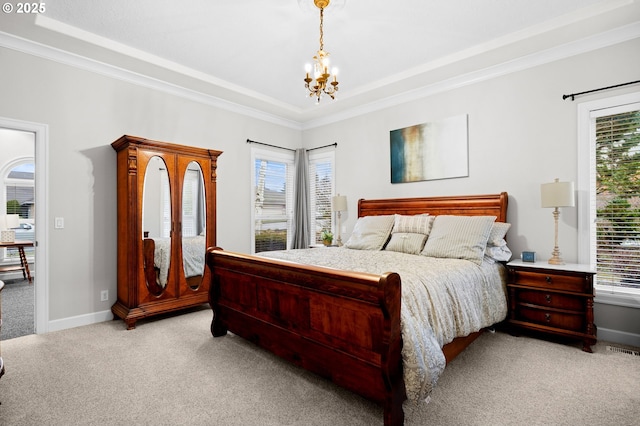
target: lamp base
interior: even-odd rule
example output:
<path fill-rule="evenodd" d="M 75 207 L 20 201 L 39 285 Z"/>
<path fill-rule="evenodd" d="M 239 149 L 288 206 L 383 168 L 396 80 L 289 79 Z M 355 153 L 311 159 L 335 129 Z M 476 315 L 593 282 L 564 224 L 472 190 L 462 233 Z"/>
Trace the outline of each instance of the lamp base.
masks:
<path fill-rule="evenodd" d="M 565 264 L 564 260 L 560 257 L 560 252 L 557 247 L 552 251 L 552 256 L 548 261 L 549 264 L 558 265 L 563 265 Z"/>
<path fill-rule="evenodd" d="M 552 257 L 548 260 L 548 264 L 561 265 L 565 264 L 560 256 L 560 252 L 558 242 L 558 222 L 560 213 L 558 207 L 555 207 L 553 214 L 554 218 L 555 230 L 555 235 L 554 248 L 552 252 Z"/>

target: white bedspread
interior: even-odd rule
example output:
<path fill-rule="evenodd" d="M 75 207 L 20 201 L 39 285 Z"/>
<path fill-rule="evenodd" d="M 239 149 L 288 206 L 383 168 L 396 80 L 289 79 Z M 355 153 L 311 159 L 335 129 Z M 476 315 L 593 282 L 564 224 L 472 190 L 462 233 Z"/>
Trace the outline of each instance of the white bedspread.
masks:
<path fill-rule="evenodd" d="M 182 245 L 183 265 L 186 278 L 203 275 L 206 249 L 205 237 L 201 235 L 200 236 L 188 237 L 183 238 Z"/>
<path fill-rule="evenodd" d="M 206 249 L 205 236 L 183 237 L 182 246 L 183 266 L 186 278 L 199 275 L 203 275 Z M 158 284 L 165 288 L 167 281 L 171 255 L 171 238 L 154 238 L 155 247 L 154 254 L 154 265 L 159 269 L 158 278 Z"/>
<path fill-rule="evenodd" d="M 258 253 L 262 256 L 339 269 L 380 274 L 387 272 L 398 272 L 401 278 L 402 288 L 401 321 L 403 344 L 402 352 L 404 379 L 408 398 L 414 402 L 427 398 L 445 367 L 446 361 L 441 348 L 455 338 L 467 335 L 503 320 L 507 313 L 506 288 L 506 270 L 501 264 L 485 262 L 481 266 L 465 260 L 433 258 L 388 251 L 353 250 L 342 247 L 268 252 Z"/>

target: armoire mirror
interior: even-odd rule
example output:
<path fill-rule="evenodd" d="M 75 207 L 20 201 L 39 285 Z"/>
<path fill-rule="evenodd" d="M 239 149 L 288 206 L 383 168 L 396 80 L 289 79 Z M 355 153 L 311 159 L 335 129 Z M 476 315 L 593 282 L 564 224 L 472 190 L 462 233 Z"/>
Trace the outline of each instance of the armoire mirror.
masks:
<path fill-rule="evenodd" d="M 182 206 L 182 247 L 183 269 L 188 286 L 193 289 L 197 289 L 200 285 L 204 276 L 206 241 L 206 210 L 207 212 L 203 172 L 198 162 L 192 160 L 186 168 L 183 183 Z"/>
<path fill-rule="evenodd" d="M 167 286 L 168 274 L 171 263 L 171 198 L 167 168 L 163 159 L 158 156 L 153 156 L 149 160 L 145 174 L 143 189 L 142 219 L 144 262 L 144 269 L 147 288 L 153 295 L 160 295 Z M 154 259 L 148 262 L 147 259 Z"/>

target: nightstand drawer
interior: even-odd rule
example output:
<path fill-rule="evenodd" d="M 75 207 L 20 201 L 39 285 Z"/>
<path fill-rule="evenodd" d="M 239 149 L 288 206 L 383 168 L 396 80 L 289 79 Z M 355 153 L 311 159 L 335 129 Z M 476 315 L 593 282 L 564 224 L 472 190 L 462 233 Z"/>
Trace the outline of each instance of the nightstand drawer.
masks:
<path fill-rule="evenodd" d="M 581 332 L 585 330 L 584 314 L 580 313 L 573 314 L 569 313 L 564 313 L 524 306 L 520 306 L 517 311 L 516 316 L 517 319 L 534 323 L 563 329 L 564 330 L 571 330 Z"/>
<path fill-rule="evenodd" d="M 551 273 L 539 272 L 524 270 L 515 270 L 511 272 L 513 276 L 511 283 L 533 287 L 574 292 L 579 293 L 590 292 L 589 282 L 582 275 L 570 274 L 561 274 L 557 272 Z"/>
<path fill-rule="evenodd" d="M 517 300 L 522 303 L 525 303 L 549 307 L 559 308 L 576 311 L 581 313 L 585 312 L 585 299 L 583 298 L 560 294 L 549 291 L 545 291 L 522 289 L 517 290 Z"/>

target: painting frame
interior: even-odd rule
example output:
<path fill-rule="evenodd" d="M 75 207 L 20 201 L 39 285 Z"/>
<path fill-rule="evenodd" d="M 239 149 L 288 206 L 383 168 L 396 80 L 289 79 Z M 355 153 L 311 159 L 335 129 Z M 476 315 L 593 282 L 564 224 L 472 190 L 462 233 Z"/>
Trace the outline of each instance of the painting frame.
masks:
<path fill-rule="evenodd" d="M 391 183 L 404 183 L 469 177 L 468 140 L 468 114 L 462 114 L 454 116 L 427 122 L 390 131 L 390 161 Z"/>

